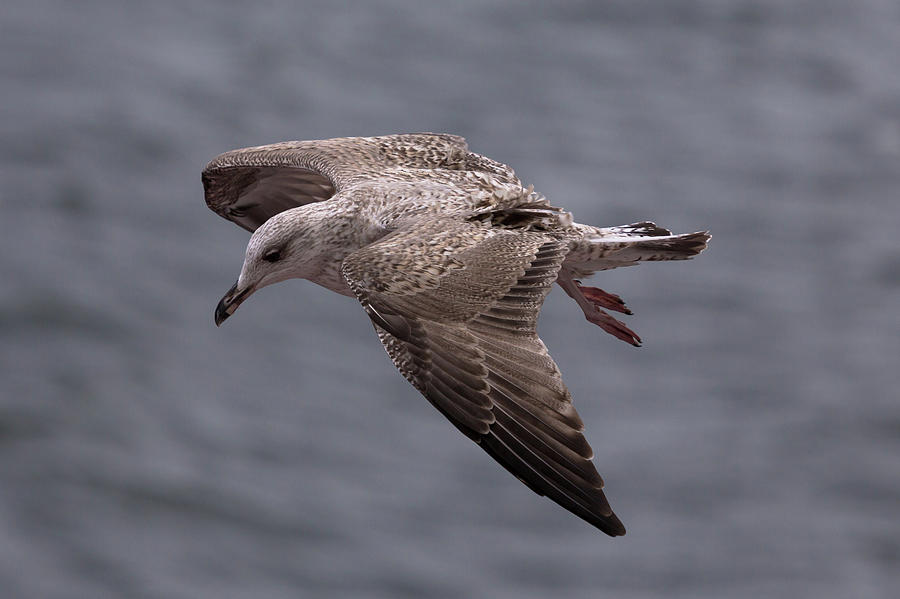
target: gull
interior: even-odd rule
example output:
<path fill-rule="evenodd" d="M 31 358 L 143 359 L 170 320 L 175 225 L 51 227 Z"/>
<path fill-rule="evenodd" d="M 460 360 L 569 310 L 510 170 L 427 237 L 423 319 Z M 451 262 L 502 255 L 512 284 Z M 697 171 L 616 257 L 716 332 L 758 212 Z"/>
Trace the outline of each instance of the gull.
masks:
<path fill-rule="evenodd" d="M 599 271 L 651 261 L 688 259 L 704 250 L 710 235 L 706 231 L 675 235 L 649 221 L 603 228 L 576 223 L 571 215 L 521 183 L 510 167 L 468 150 L 462 136 L 421 133 L 287 142 L 228 151 L 211 160 L 202 173 L 206 204 L 215 212 L 252 233 L 238 279 L 215 308 L 215 324 L 220 325 L 256 290 L 287 279 L 303 278 L 360 302 L 396 369 L 449 421 L 534 492 L 547 497 L 612 537 L 626 533 L 603 492 L 604 482 L 592 462 L 593 452 L 583 434 L 584 426 L 556 365 L 536 331 L 537 317 L 554 281 L 578 304 L 587 320 L 620 339 L 639 347 L 641 338 L 606 310 L 632 314 L 618 295 L 581 284 L 581 280 Z"/>

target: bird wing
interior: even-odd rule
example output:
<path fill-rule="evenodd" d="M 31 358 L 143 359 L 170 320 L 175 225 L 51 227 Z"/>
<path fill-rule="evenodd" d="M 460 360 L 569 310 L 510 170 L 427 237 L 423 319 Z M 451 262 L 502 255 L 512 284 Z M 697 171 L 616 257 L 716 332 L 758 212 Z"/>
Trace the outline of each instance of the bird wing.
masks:
<path fill-rule="evenodd" d="M 463 137 L 446 134 L 419 133 L 371 137 L 338 138 L 325 140 L 293 141 L 233 150 L 220 155 L 208 164 L 202 174 L 206 203 L 214 212 L 252 232 L 275 213 L 309 203 L 325 201 L 353 184 L 388 177 L 393 173 L 405 173 L 398 178 L 420 178 L 421 172 L 408 172 L 417 169 L 440 169 L 444 171 L 482 171 L 501 182 L 518 182 L 512 170 L 507 166 L 469 151 Z"/>
<path fill-rule="evenodd" d="M 349 255 L 342 264 L 343 275 L 375 325 L 376 331 L 397 368 L 425 397 L 459 429 L 532 490 L 546 496 L 613 537 L 626 531 L 611 509 L 602 489 L 604 484 L 591 460 L 593 453 L 582 433 L 583 425 L 557 367 L 536 332 L 536 321 L 544 299 L 556 278 L 567 251 L 566 244 L 541 233 L 497 228 L 469 222 L 434 221 L 409 225 Z"/>

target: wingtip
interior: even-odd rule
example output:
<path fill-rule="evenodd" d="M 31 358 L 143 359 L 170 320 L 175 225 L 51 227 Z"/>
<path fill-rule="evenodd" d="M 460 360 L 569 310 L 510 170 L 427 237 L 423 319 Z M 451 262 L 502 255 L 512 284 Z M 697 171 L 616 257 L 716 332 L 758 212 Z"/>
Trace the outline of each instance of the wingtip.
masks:
<path fill-rule="evenodd" d="M 610 516 L 604 518 L 600 524 L 595 524 L 601 531 L 611 537 L 626 536 L 626 529 L 621 521 L 615 514 L 610 514 Z"/>

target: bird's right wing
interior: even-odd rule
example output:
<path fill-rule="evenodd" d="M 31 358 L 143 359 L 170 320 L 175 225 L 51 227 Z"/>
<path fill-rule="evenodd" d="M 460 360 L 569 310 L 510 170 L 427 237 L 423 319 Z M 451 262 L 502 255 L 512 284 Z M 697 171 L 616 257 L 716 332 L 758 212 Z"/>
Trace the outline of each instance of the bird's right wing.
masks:
<path fill-rule="evenodd" d="M 582 433 L 583 427 L 556 365 L 535 330 L 538 313 L 567 253 L 566 244 L 540 233 L 492 228 L 484 224 L 435 221 L 414 223 L 346 257 L 341 271 L 371 319 L 387 351 L 402 374 L 453 424 L 535 492 L 548 497 L 611 536 L 625 534 L 625 528 L 612 511 L 602 490 L 603 482 L 591 460 L 593 453 Z"/>

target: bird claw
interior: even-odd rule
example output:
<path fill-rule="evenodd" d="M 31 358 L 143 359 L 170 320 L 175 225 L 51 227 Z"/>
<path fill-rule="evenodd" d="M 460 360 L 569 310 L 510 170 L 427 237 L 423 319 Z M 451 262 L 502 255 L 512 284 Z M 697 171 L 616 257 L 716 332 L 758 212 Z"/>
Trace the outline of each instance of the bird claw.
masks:
<path fill-rule="evenodd" d="M 607 292 L 601 289 L 593 287 L 582 286 L 578 280 L 574 282 L 582 296 L 598 308 L 604 308 L 629 315 L 634 314 L 625 304 L 621 297 L 615 294 Z"/>
<path fill-rule="evenodd" d="M 640 337 L 623 323 L 602 310 L 595 307 L 595 311 L 585 312 L 586 319 L 590 322 L 601 327 L 606 332 L 636 347 L 640 347 L 642 342 Z"/>

